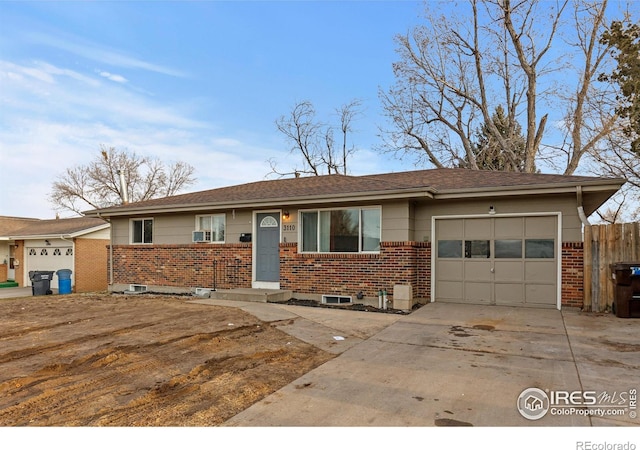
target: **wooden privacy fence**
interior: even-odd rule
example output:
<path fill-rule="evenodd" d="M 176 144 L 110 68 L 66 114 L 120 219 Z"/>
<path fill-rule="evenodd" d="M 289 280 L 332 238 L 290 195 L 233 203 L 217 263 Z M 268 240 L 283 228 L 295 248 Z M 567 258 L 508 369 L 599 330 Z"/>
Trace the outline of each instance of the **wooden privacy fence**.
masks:
<path fill-rule="evenodd" d="M 635 262 L 640 261 L 640 222 L 623 224 L 595 225 L 585 227 L 584 238 L 584 310 L 588 311 L 599 312 L 610 310 L 614 300 L 615 284 L 613 279 L 610 265 L 619 262 Z"/>

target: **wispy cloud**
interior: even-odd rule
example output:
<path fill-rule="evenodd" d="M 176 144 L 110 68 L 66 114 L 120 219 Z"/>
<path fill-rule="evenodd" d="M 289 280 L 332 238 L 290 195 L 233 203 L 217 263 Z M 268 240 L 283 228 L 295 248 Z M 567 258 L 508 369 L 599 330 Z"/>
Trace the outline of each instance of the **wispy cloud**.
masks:
<path fill-rule="evenodd" d="M 187 77 L 186 73 L 180 70 L 166 67 L 146 61 L 127 54 L 119 50 L 106 47 L 72 35 L 61 36 L 36 32 L 31 32 L 26 34 L 26 39 L 35 44 L 51 47 L 68 52 L 81 57 L 106 65 L 123 68 L 144 70 L 171 76 L 176 77 Z"/>
<path fill-rule="evenodd" d="M 0 123 L 0 153 L 6 166 L 21 169 L 7 171 L 3 175 L 4 190 L 0 194 L 0 211 L 10 214 L 40 217 L 53 216 L 53 209 L 47 198 L 53 182 L 66 168 L 88 163 L 95 155 L 101 144 L 123 148 L 145 155 L 153 155 L 166 162 L 181 160 L 194 165 L 199 182 L 193 189 L 205 189 L 263 178 L 267 169 L 266 159 L 255 155 L 271 155 L 278 152 L 240 137 L 224 134 L 216 124 L 197 119 L 197 112 L 187 99 L 184 104 L 164 101 L 133 89 L 116 74 L 103 70 L 83 73 L 41 61 L 20 64 L 15 62 L 0 60 L 0 105 L 3 119 Z"/>
<path fill-rule="evenodd" d="M 128 80 L 124 77 L 123 76 L 104 71 L 99 71 L 99 75 L 112 81 L 120 83 L 126 83 Z"/>

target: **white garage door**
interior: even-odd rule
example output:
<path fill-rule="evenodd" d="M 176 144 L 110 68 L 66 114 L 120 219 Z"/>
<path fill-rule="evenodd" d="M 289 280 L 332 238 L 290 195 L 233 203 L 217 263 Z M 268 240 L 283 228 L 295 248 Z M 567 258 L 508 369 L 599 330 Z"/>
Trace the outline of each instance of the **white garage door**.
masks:
<path fill-rule="evenodd" d="M 53 271 L 54 275 L 50 283 L 51 288 L 58 289 L 58 278 L 55 272 L 61 269 L 73 269 L 73 249 L 71 246 L 65 247 L 51 245 L 53 246 L 35 247 L 27 247 L 27 278 L 29 271 Z M 31 285 L 30 280 L 28 285 Z"/>
<path fill-rule="evenodd" d="M 439 218 L 435 220 L 435 274 L 435 300 L 479 304 L 523 306 L 558 307 L 558 262 L 560 257 L 558 247 L 558 215 L 544 216 L 519 216 L 497 217 Z"/>

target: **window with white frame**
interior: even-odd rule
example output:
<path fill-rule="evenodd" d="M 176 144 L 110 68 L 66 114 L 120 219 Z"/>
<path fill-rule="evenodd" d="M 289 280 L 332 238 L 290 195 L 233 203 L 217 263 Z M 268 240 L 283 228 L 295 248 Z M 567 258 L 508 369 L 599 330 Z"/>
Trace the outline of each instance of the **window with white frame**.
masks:
<path fill-rule="evenodd" d="M 134 244 L 142 243 L 149 244 L 153 242 L 153 218 L 147 218 L 143 219 L 131 219 L 131 242 Z"/>
<path fill-rule="evenodd" d="M 205 231 L 205 240 L 214 243 L 225 243 L 225 214 L 215 214 L 213 215 L 201 215 L 196 217 L 196 231 Z"/>
<path fill-rule="evenodd" d="M 372 208 L 358 208 L 315 210 L 300 211 L 301 227 L 301 241 L 300 252 L 339 253 L 379 252 L 381 236 L 381 210 L 379 206 Z"/>

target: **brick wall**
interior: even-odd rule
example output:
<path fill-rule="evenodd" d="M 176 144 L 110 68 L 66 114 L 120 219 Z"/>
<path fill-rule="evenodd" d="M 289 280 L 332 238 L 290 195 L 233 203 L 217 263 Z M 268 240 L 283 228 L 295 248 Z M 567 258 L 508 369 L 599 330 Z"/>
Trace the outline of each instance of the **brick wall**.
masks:
<path fill-rule="evenodd" d="M 380 254 L 298 254 L 296 243 L 283 243 L 280 247 L 280 288 L 310 294 L 334 294 L 355 296 L 360 291 L 367 297 L 378 297 L 378 290 L 385 289 L 391 296 L 394 284 L 412 284 L 414 298 L 424 298 L 429 292 L 430 277 L 428 271 L 430 262 L 424 260 L 430 258 L 430 247 L 428 243 L 408 242 L 382 242 Z"/>
<path fill-rule="evenodd" d="M 561 300 L 562 306 L 577 307 L 582 308 L 584 299 L 583 285 L 584 273 L 583 269 L 584 265 L 584 254 L 582 242 L 566 242 L 562 244 L 562 277 Z"/>
<path fill-rule="evenodd" d="M 90 239 L 76 238 L 74 241 L 75 245 L 74 258 L 74 268 L 75 272 L 73 276 L 75 292 L 90 292 L 103 291 L 107 289 L 107 265 L 109 240 L 99 239 Z"/>
<path fill-rule="evenodd" d="M 116 245 L 113 249 L 113 282 L 117 284 L 136 284 L 178 287 L 214 287 L 221 289 L 244 287 L 251 287 L 252 272 L 250 243 L 217 245 L 199 244 L 171 245 Z"/>
<path fill-rule="evenodd" d="M 431 243 L 422 243 L 417 249 L 417 269 L 419 282 L 414 293 L 418 298 L 429 299 L 431 295 Z"/>
<path fill-rule="evenodd" d="M 26 287 L 30 286 L 30 282 L 28 278 L 27 278 L 25 283 L 25 273 L 24 269 L 26 261 L 25 258 L 26 257 L 25 246 L 24 240 L 15 241 L 15 259 L 19 261 L 19 264 L 15 264 L 14 260 L 15 276 L 15 280 L 19 285 L 21 287 Z"/>
<path fill-rule="evenodd" d="M 0 282 L 6 282 L 8 278 L 8 264 L 0 264 Z"/>
<path fill-rule="evenodd" d="M 430 298 L 431 276 L 431 244 L 422 242 L 382 242 L 380 254 L 298 254 L 296 243 L 280 243 L 280 288 L 308 294 L 333 294 L 354 296 L 361 291 L 365 297 L 377 297 L 379 289 L 386 289 L 391 296 L 394 284 L 412 284 L 414 298 L 425 299 Z M 252 271 L 252 255 L 250 243 L 217 245 L 188 244 L 182 245 L 114 245 L 114 284 L 139 284 L 178 287 L 214 287 L 225 289 L 240 287 L 251 287 Z M 583 244 L 579 242 L 562 244 L 562 284 L 561 293 L 563 306 L 583 307 Z"/>

